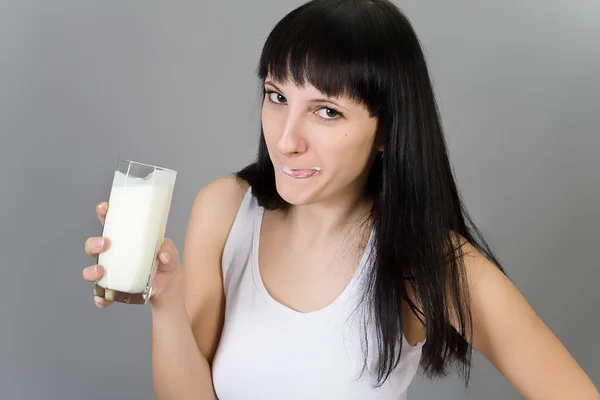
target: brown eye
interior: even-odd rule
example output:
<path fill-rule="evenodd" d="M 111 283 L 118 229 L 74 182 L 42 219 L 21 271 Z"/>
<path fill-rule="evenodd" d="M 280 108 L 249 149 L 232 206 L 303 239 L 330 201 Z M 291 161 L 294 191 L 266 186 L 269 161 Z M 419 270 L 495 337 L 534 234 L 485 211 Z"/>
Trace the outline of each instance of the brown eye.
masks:
<path fill-rule="evenodd" d="M 276 92 L 270 91 L 266 93 L 267 94 L 270 101 L 276 104 L 281 104 L 286 102 L 286 98 L 282 95 Z"/>
<path fill-rule="evenodd" d="M 321 109 L 320 108 L 319 113 L 320 117 L 326 120 L 333 120 L 341 118 L 342 116 L 339 112 L 331 108 L 325 107 Z"/>

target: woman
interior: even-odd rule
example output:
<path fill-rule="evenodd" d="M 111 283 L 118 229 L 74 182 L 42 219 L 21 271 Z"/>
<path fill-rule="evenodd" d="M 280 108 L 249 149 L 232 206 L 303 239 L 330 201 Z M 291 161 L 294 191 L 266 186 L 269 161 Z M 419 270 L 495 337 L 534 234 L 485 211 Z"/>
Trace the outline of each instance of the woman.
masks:
<path fill-rule="evenodd" d="M 313 0 L 292 11 L 275 26 L 262 51 L 257 75 L 265 86 L 258 160 L 232 177 L 220 178 L 200 190 L 192 207 L 181 265 L 176 247 L 167 239 L 158 256 L 161 263 L 150 302 L 152 311 L 154 388 L 159 399 L 402 399 L 419 366 L 430 377 L 445 374 L 449 365 L 457 362 L 467 385 L 472 347 L 486 356 L 527 399 L 595 399 L 599 394 L 588 377 L 530 307 L 507 277 L 463 208 L 452 173 L 425 60 L 410 22 L 387 0 Z M 101 265 L 85 268 L 84 277 L 92 282 L 102 275 Z M 86 251 L 94 257 L 108 246 L 94 246 L 94 238 L 86 241 Z M 102 222 L 109 205 L 103 202 L 96 211 Z M 96 298 L 96 305 L 102 309 L 110 303 Z"/>

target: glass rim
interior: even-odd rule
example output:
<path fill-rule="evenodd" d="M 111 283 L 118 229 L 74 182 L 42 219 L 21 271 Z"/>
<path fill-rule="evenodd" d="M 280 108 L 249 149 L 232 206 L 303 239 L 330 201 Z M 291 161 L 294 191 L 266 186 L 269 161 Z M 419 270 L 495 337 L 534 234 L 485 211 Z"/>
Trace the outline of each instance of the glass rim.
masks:
<path fill-rule="evenodd" d="M 163 171 L 171 172 L 173 173 L 177 173 L 177 171 L 175 170 L 156 165 L 153 165 L 125 159 L 118 158 L 117 161 L 117 165 L 120 163 L 125 163 L 134 164 L 142 166 L 149 167 L 162 170 Z"/>

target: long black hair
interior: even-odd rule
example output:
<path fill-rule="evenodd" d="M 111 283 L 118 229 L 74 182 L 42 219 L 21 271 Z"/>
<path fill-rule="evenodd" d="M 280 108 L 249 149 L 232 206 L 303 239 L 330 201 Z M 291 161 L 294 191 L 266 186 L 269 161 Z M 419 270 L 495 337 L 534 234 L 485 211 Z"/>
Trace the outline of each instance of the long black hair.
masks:
<path fill-rule="evenodd" d="M 423 347 L 420 365 L 426 377 L 446 376 L 449 364 L 457 365 L 467 387 L 469 382 L 472 348 L 465 338 L 472 337 L 472 325 L 462 249 L 457 238 L 465 239 L 504 272 L 499 263 L 465 209 L 454 179 L 437 106 L 427 66 L 418 38 L 409 21 L 394 4 L 387 0 L 312 0 L 287 14 L 274 28 L 266 40 L 256 73 L 263 83 L 268 74 L 278 81 L 292 81 L 300 86 L 309 83 L 329 96 L 347 95 L 365 105 L 371 115 L 378 117 L 377 138 L 383 145 L 385 157 L 377 157 L 371 167 L 365 192 L 374 199 L 371 213 L 374 235 L 374 254 L 365 294 L 376 333 L 377 367 L 377 384 L 381 385 L 397 366 L 402 349 L 401 300 L 405 301 L 426 327 L 426 342 Z M 260 205 L 270 210 L 287 206 L 275 187 L 274 170 L 261 129 L 257 160 L 237 173 L 237 177 L 249 184 Z M 449 322 L 453 314 L 460 326 L 458 331 Z M 407 294 L 406 283 L 413 288 L 413 297 Z"/>

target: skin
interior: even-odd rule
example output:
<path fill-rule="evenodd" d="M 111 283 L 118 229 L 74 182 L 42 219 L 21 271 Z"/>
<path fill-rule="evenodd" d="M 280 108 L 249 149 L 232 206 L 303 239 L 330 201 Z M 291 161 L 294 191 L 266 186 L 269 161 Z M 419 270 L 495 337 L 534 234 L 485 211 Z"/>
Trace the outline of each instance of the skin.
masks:
<path fill-rule="evenodd" d="M 363 195 L 367 172 L 374 157 L 384 150 L 376 141 L 377 119 L 369 117 L 366 108 L 346 97 L 317 101 L 327 97 L 311 86 L 298 87 L 291 83 L 273 81 L 267 77 L 265 84 L 266 94 L 262 114 L 262 123 L 269 154 L 274 166 L 278 192 L 291 206 L 288 211 L 265 211 L 260 237 L 259 263 L 262 280 L 272 297 L 284 305 L 299 312 L 309 312 L 326 306 L 340 294 L 352 276 L 365 246 L 369 227 L 359 224 L 371 204 Z M 589 378 L 557 338 L 541 320 L 515 286 L 490 262 L 471 245 L 455 234 L 455 240 L 462 242 L 473 317 L 473 336 L 465 338 L 497 368 L 525 399 L 600 399 L 600 395 Z M 153 286 L 155 291 L 149 303 L 154 310 L 168 310 L 185 304 L 196 343 L 203 355 L 210 364 L 216 350 L 224 316 L 222 285 L 220 257 L 226 237 L 244 192 L 233 178 L 220 178 L 201 190 L 193 205 L 184 248 L 183 268 L 176 246 L 167 238 L 158 254 L 160 264 Z M 406 304 L 402 304 L 404 333 L 410 345 L 425 340 L 425 328 L 411 312 Z M 320 173 L 306 179 L 296 179 L 285 174 L 280 164 L 301 169 L 320 167 Z M 85 245 L 86 252 L 93 257 L 107 248 L 109 243 L 99 244 L 96 238 L 89 238 Z M 94 265 L 83 270 L 84 279 L 93 282 L 102 276 L 102 266 Z M 103 224 L 108 205 L 102 202 L 95 211 Z M 96 307 L 105 308 L 110 302 L 95 298 Z M 226 212 L 225 221 L 218 219 L 216 209 Z M 452 316 L 451 323 L 459 330 L 457 319 Z"/>

